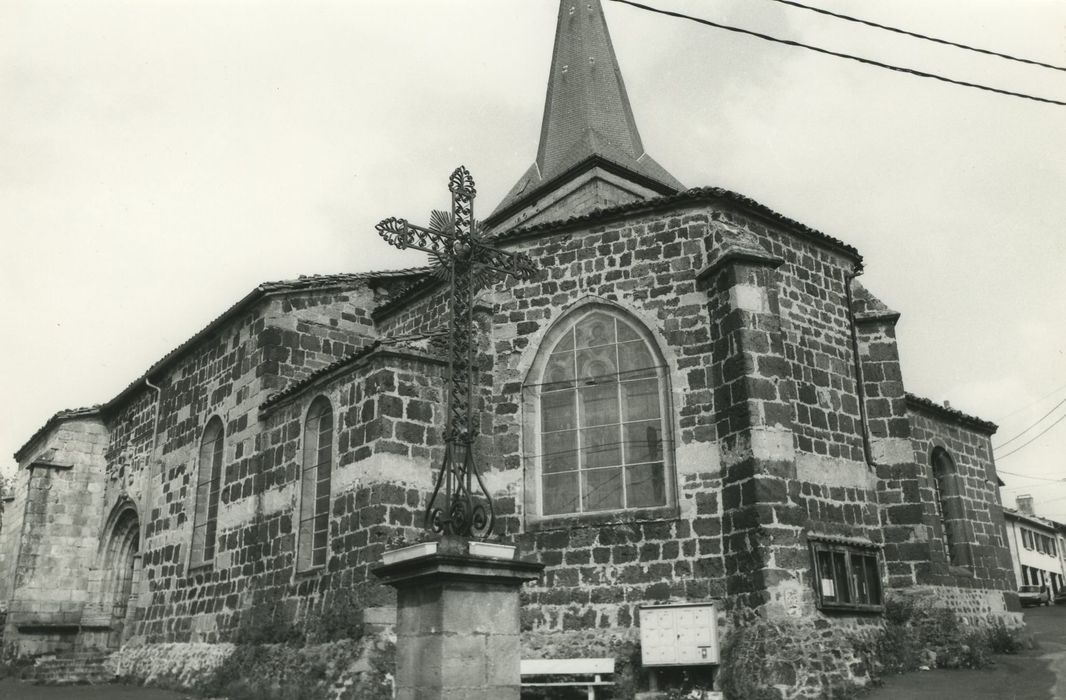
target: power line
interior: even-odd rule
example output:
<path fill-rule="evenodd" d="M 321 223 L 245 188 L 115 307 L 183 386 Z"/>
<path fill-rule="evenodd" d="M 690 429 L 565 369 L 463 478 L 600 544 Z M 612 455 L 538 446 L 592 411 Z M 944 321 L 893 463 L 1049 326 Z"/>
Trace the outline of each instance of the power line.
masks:
<path fill-rule="evenodd" d="M 1013 437 L 998 445 L 993 447 L 994 450 L 1001 448 L 1017 439 L 1029 431 L 1053 413 L 1058 408 L 1066 403 L 1066 398 L 1063 399 L 1033 423 L 1017 434 Z"/>
<path fill-rule="evenodd" d="M 1064 384 L 1033 401 L 1021 407 L 1002 417 L 1000 420 L 1011 417 L 1022 411 L 1027 409 L 1036 404 L 1066 388 L 1066 384 Z"/>
<path fill-rule="evenodd" d="M 807 5 L 791 0 L 771 0 L 779 3 L 848 21 L 936 43 L 1022 63 L 1046 68 L 1066 73 L 1066 67 L 1059 66 L 1038 61 L 1024 58 L 934 37 L 854 17 Z"/>
<path fill-rule="evenodd" d="M 1051 482 L 1066 482 L 1066 478 L 1061 478 L 1055 479 L 1044 477 L 1028 475 L 1002 470 L 997 469 L 997 474 L 1005 474 L 1022 478 L 1033 479 Z M 1013 487 L 1014 488 L 1029 488 L 1032 485 Z M 1011 486 L 1006 488 L 1012 488 Z"/>
<path fill-rule="evenodd" d="M 1004 455 L 995 458 L 1000 461 L 1016 453 L 1046 433 L 1061 422 L 1066 419 L 1066 413 L 1042 431 L 1029 440 L 1013 450 Z"/>
<path fill-rule="evenodd" d="M 787 40 L 753 31 L 719 23 L 685 14 L 653 7 L 629 0 L 612 0 L 610 1 L 632 6 L 646 11 L 691 21 L 708 26 L 746 35 L 785 45 L 806 49 L 822 54 L 854 61 L 864 64 L 920 77 L 928 78 L 951 84 L 1033 101 L 1060 106 L 1066 106 L 1066 102 L 954 79 L 931 73 L 885 63 L 849 54 L 838 52 L 791 40 Z"/>
<path fill-rule="evenodd" d="M 574 390 L 575 384 L 579 388 L 587 386 L 593 386 L 611 384 L 616 383 L 609 378 L 617 378 L 622 382 L 633 380 L 656 379 L 657 374 L 638 376 L 649 371 L 663 369 L 669 367 L 665 365 L 656 365 L 627 370 L 621 370 L 616 372 L 600 374 L 594 376 L 564 379 L 537 383 L 527 383 L 522 385 L 522 390 L 538 387 L 558 385 L 557 390 Z"/>

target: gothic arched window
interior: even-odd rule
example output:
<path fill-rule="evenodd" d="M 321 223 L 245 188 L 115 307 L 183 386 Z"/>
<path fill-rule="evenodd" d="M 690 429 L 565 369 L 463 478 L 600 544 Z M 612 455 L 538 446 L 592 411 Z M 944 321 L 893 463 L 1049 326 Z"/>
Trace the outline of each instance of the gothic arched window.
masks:
<path fill-rule="evenodd" d="M 324 565 L 326 561 L 331 491 L 331 481 L 333 450 L 333 413 L 330 402 L 324 397 L 320 396 L 313 401 L 306 417 L 304 431 L 298 538 L 297 570 L 301 571 Z"/>
<path fill-rule="evenodd" d="M 947 550 L 950 563 L 960 566 L 970 565 L 969 550 L 966 542 L 965 529 L 965 512 L 961 493 L 959 488 L 957 471 L 953 460 L 946 450 L 940 447 L 935 447 L 930 456 L 936 500 L 936 504 L 942 527 L 945 546 Z"/>
<path fill-rule="evenodd" d="M 198 460 L 191 554 L 191 566 L 195 567 L 210 563 L 215 555 L 219 500 L 221 484 L 224 438 L 224 429 L 221 419 L 215 415 L 208 422 L 202 435 Z"/>
<path fill-rule="evenodd" d="M 597 306 L 566 318 L 548 335 L 532 380 L 536 386 L 536 443 L 529 445 L 536 454 L 537 482 L 536 514 L 545 517 L 672 505 L 673 501 L 669 442 L 668 389 L 663 363 L 645 328 L 609 308 Z"/>

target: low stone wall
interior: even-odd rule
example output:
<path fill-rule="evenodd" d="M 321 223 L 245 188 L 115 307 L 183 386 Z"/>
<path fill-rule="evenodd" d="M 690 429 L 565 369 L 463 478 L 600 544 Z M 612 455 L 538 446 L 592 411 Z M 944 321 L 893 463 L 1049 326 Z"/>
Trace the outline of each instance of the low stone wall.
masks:
<path fill-rule="evenodd" d="M 108 667 L 115 676 L 127 682 L 160 687 L 194 690 L 204 687 L 212 681 L 221 666 L 234 653 L 235 645 L 227 643 L 212 644 L 204 643 L 166 643 L 160 644 L 127 645 L 110 656 Z"/>
<path fill-rule="evenodd" d="M 999 591 L 942 586 L 916 586 L 903 591 L 893 592 L 894 597 L 911 597 L 917 600 L 923 600 L 927 605 L 948 608 L 954 611 L 959 618 L 967 624 L 976 627 L 984 627 L 1001 622 L 1011 629 L 1016 629 L 1024 626 L 1023 613 L 1009 610 L 1003 592 Z"/>
<path fill-rule="evenodd" d="M 226 695 L 236 698 L 288 698 L 299 687 L 300 697 L 330 700 L 383 700 L 392 696 L 392 667 L 395 649 L 388 634 L 357 640 L 348 639 L 302 647 L 279 644 L 247 645 L 195 643 L 176 643 L 129 645 L 112 655 L 106 666 L 119 680 L 137 684 Z"/>

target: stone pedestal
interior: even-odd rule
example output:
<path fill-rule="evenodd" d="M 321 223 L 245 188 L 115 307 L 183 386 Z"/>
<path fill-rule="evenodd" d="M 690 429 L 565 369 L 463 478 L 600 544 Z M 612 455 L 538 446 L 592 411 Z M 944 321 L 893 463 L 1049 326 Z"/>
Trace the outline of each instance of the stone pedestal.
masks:
<path fill-rule="evenodd" d="M 543 564 L 518 560 L 514 548 L 445 537 L 438 543 L 426 543 L 388 552 L 374 574 L 397 589 L 397 645 L 396 700 L 518 700 L 520 683 L 519 622 L 519 590 L 523 583 L 539 578 Z"/>

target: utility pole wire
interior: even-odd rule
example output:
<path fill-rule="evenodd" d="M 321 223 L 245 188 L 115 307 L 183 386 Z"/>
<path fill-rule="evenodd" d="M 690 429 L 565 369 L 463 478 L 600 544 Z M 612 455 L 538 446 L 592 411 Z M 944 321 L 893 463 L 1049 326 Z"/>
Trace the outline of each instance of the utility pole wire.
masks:
<path fill-rule="evenodd" d="M 1066 482 L 1066 477 L 1062 478 L 1052 478 L 1029 475 L 997 469 L 997 474 L 1005 474 L 1018 477 L 1058 483 Z M 1007 488 L 1032 488 L 1032 483 L 1027 485 L 1012 487 L 1004 487 Z"/>
<path fill-rule="evenodd" d="M 1013 437 L 998 445 L 993 447 L 993 449 L 999 449 L 1019 438 L 1037 425 L 1054 412 L 1059 407 L 1066 403 L 1066 399 L 1063 399 L 1051 409 L 1037 420 Z"/>
<path fill-rule="evenodd" d="M 999 461 L 1016 453 L 1039 438 L 1061 422 L 1066 419 L 1066 413 L 1042 431 L 1026 442 L 1004 455 L 997 457 Z"/>
<path fill-rule="evenodd" d="M 863 64 L 956 85 L 1023 99 L 1060 106 L 1066 106 L 1066 101 L 1055 100 L 959 80 L 910 68 L 898 66 L 814 46 L 791 40 L 783 39 L 754 31 L 719 23 L 685 14 L 658 8 L 629 0 L 610 0 L 654 13 L 695 22 L 704 25 L 750 36 L 781 44 L 805 49 L 822 54 L 854 61 Z"/>
<path fill-rule="evenodd" d="M 936 43 L 1022 63 L 1046 68 L 1066 73 L 1066 67 L 1059 66 L 985 49 L 934 37 L 858 18 L 803 4 L 794 0 L 771 0 L 779 3 L 847 21 L 856 23 Z"/>

